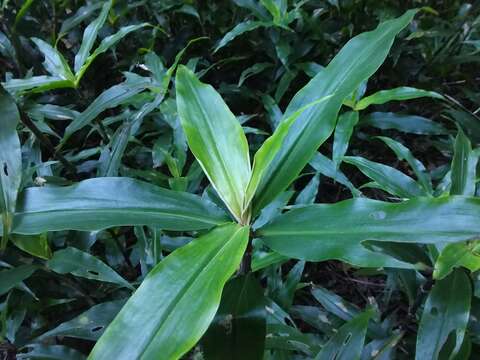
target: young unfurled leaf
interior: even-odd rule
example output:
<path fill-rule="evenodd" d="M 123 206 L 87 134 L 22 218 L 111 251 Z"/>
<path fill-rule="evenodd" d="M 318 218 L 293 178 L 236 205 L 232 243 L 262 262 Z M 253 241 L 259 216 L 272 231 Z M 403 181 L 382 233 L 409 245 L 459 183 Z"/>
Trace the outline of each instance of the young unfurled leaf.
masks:
<path fill-rule="evenodd" d="M 233 224 L 227 224 L 217 228 L 170 254 L 153 269 L 107 329 L 90 354 L 89 359 L 157 359 L 160 353 L 163 359 L 178 359 L 193 347 L 207 329 L 214 317 L 220 302 L 223 286 L 239 265 L 247 244 L 249 228 Z"/>
<path fill-rule="evenodd" d="M 250 215 L 244 213 L 245 192 L 251 176 L 250 160 L 247 140 L 240 124 L 224 102 L 220 95 L 209 85 L 201 83 L 192 71 L 184 66 L 180 66 L 177 71 L 176 79 L 177 105 L 179 115 L 190 149 L 199 162 L 214 188 L 237 220 L 244 223 Z"/>

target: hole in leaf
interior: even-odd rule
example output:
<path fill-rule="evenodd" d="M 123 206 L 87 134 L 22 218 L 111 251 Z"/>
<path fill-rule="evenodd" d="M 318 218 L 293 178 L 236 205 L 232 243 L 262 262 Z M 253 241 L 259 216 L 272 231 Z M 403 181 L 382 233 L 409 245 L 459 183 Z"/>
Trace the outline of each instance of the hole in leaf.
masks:
<path fill-rule="evenodd" d="M 9 176 L 7 163 L 3 163 L 3 171 L 5 176 Z"/>
<path fill-rule="evenodd" d="M 438 314 L 438 309 L 436 307 L 432 307 L 430 311 L 431 315 L 433 316 L 437 316 Z"/>
<path fill-rule="evenodd" d="M 91 329 L 92 332 L 96 332 L 103 329 L 105 327 L 101 326 L 98 326 Z"/>
<path fill-rule="evenodd" d="M 98 276 L 99 274 L 97 271 L 89 270 L 87 272 L 93 275 Z"/>
<path fill-rule="evenodd" d="M 347 335 L 343 343 L 344 346 L 347 345 L 350 340 L 352 336 L 352 334 L 351 333 L 347 334 Z"/>

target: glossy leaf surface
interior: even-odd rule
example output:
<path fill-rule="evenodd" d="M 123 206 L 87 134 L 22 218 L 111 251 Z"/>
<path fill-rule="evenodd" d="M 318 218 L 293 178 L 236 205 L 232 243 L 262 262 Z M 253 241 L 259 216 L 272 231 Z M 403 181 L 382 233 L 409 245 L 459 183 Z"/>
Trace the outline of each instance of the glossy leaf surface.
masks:
<path fill-rule="evenodd" d="M 245 193 L 251 174 L 248 144 L 240 124 L 224 102 L 220 95 L 209 85 L 201 83 L 195 75 L 184 66 L 180 66 L 177 71 L 176 82 L 178 112 L 190 149 L 198 160 L 211 183 L 237 220 L 241 221 L 244 208 Z"/>
<path fill-rule="evenodd" d="M 320 261 L 337 259 L 356 265 L 371 267 L 387 266 L 404 267 L 405 264 L 369 250 L 360 243 L 365 240 L 417 243 L 457 242 L 477 238 L 480 230 L 479 214 L 480 206 L 480 198 L 446 197 L 444 198 L 419 198 L 397 203 L 390 203 L 361 198 L 343 201 L 335 204 L 317 204 L 291 210 L 275 219 L 257 231 L 267 245 L 280 254 L 309 261 Z"/>
<path fill-rule="evenodd" d="M 206 229 L 226 221 L 225 215 L 211 203 L 207 203 L 197 196 L 192 194 L 168 190 L 136 180 L 127 178 L 94 178 L 66 187 L 55 187 L 27 188 L 21 195 L 14 219 L 13 232 L 21 234 L 33 234 L 48 231 L 55 231 L 68 229 L 90 231 L 116 226 L 141 225 L 150 225 L 172 230 L 191 230 Z"/>
<path fill-rule="evenodd" d="M 410 10 L 399 18 L 383 22 L 375 30 L 361 34 L 350 40 L 340 51 L 325 69 L 316 76 L 294 96 L 285 113 L 284 119 L 304 106 L 324 96 L 334 94 L 331 98 L 306 110 L 292 126 L 281 150 L 270 166 L 268 173 L 260 184 L 258 194 L 253 202 L 255 214 L 271 201 L 290 184 L 313 156 L 319 147 L 331 134 L 334 129 L 336 118 L 344 98 L 354 91 L 362 82 L 373 74 L 383 62 L 387 55 L 395 37 L 414 17 L 416 10 Z"/>
<path fill-rule="evenodd" d="M 249 228 L 233 224 L 227 224 L 216 228 L 207 234 L 173 252 L 153 269 L 107 329 L 90 354 L 89 359 L 167 359 L 178 359 L 195 345 L 213 319 L 219 305 L 223 286 L 239 265 L 247 244 Z"/>

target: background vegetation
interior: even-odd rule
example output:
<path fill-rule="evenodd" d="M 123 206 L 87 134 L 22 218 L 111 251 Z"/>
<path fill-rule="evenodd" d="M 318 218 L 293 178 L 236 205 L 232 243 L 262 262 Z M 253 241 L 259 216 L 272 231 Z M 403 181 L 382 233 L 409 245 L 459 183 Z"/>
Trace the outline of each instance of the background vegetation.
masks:
<path fill-rule="evenodd" d="M 21 189 L 36 186 L 63 186 L 85 179 L 122 176 L 139 179 L 161 187 L 198 194 L 222 206 L 188 147 L 178 118 L 173 77 L 177 63 L 185 64 L 204 82 L 216 88 L 244 128 L 253 154 L 275 129 L 293 95 L 326 66 L 349 39 L 411 9 L 423 8 L 397 38 L 385 62 L 345 103 L 337 128 L 290 188 L 265 210 L 253 226 L 254 230 L 278 216 L 285 207 L 315 203 L 332 203 L 359 196 L 386 201 L 414 197 L 418 188 L 437 196 L 458 193 L 455 166 L 469 166 L 464 182 L 470 182 L 469 196 L 480 196 L 477 167 L 480 139 L 480 2 L 442 1 L 315 0 L 307 1 L 190 1 L 170 0 L 62 1 L 2 0 L 0 22 L 0 63 L 2 87 L 13 96 L 20 112 L 19 134 L 22 154 Z M 383 245 L 379 251 L 416 266 L 412 269 L 365 267 L 337 260 L 314 262 L 289 259 L 271 251 L 260 239 L 254 239 L 240 272 L 253 271 L 226 284 L 218 316 L 200 342 L 185 358 L 292 359 L 313 359 L 327 343 L 338 352 L 337 359 L 347 359 L 360 348 L 362 359 L 414 359 L 476 359 L 480 351 L 480 257 L 476 240 L 457 243 L 440 252 L 431 245 Z M 85 359 L 104 330 L 146 274 L 169 253 L 197 237 L 195 231 L 170 231 L 152 226 L 116 227 L 94 232 L 66 230 L 28 236 L 4 234 L 0 262 L 0 359 Z M 405 86 L 436 92 L 417 96 L 387 95 L 376 92 Z M 231 342 L 228 315 L 244 319 L 234 329 L 242 335 Z M 66 200 L 66 209 L 81 206 L 81 201 Z M 100 190 L 117 192 L 120 203 L 125 195 L 121 188 Z M 8 116 L 8 104 L 3 99 L 0 116 Z M 348 112 L 349 101 L 357 106 L 355 114 Z"/>

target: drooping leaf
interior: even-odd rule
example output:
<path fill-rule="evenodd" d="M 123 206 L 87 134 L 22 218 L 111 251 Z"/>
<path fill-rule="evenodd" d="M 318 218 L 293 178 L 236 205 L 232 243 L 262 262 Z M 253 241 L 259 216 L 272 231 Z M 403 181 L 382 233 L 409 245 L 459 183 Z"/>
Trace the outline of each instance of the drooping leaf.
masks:
<path fill-rule="evenodd" d="M 101 11 L 98 17 L 88 25 L 84 32 L 82 42 L 79 50 L 75 57 L 74 64 L 74 69 L 75 73 L 78 73 L 80 69 L 84 64 L 89 55 L 97 37 L 99 31 L 103 26 L 107 18 L 109 12 L 112 6 L 112 0 L 107 0 L 102 7 Z"/>
<path fill-rule="evenodd" d="M 47 262 L 47 266 L 52 270 L 60 274 L 70 273 L 77 276 L 95 280 L 117 284 L 133 290 L 134 289 L 132 285 L 106 264 L 97 258 L 87 253 L 72 247 L 68 247 L 65 249 L 59 250 L 54 253 L 52 258 Z"/>
<path fill-rule="evenodd" d="M 438 359 L 440 352 L 447 341 L 448 337 L 452 332 L 455 340 L 453 349 L 449 349 L 448 356 L 454 356 L 461 348 L 465 334 L 470 312 L 471 292 L 470 278 L 461 270 L 457 269 L 450 275 L 444 279 L 437 281 L 430 293 L 425 304 L 417 336 L 416 353 L 415 360 L 432 359 Z"/>
<path fill-rule="evenodd" d="M 416 10 L 410 10 L 401 17 L 381 23 L 376 30 L 358 35 L 349 41 L 340 51 L 325 69 L 316 76 L 294 96 L 285 113 L 284 118 L 288 118 L 293 113 L 307 104 L 326 95 L 333 94 L 331 98 L 306 110 L 290 129 L 281 150 L 269 167 L 268 175 L 262 180 L 256 197 L 253 202 L 255 215 L 290 184 L 313 156 L 319 147 L 331 134 L 334 128 L 337 115 L 345 97 L 354 91 L 363 81 L 374 73 L 383 62 L 387 55 L 395 37 L 414 17 Z"/>
<path fill-rule="evenodd" d="M 50 337 L 63 336 L 88 340 L 96 341 L 102 334 L 120 310 L 125 303 L 125 300 L 116 300 L 114 301 L 106 302 L 92 306 L 86 311 L 74 318 L 65 322 L 50 330 L 40 335 L 36 340 L 44 340 Z"/>
<path fill-rule="evenodd" d="M 373 94 L 363 98 L 358 102 L 356 104 L 354 108 L 356 111 L 365 110 L 368 106 L 373 105 L 383 104 L 390 101 L 398 101 L 414 99 L 423 97 L 427 97 L 439 99 L 445 99 L 442 95 L 437 93 L 433 91 L 428 91 L 420 89 L 409 87 L 400 87 L 392 89 L 379 91 Z"/>
<path fill-rule="evenodd" d="M 408 148 L 399 142 L 387 137 L 380 136 L 376 137 L 381 140 L 389 147 L 394 151 L 396 155 L 399 160 L 404 160 L 408 163 L 415 174 L 419 183 L 427 194 L 431 194 L 433 192 L 431 178 L 424 165 L 417 159 L 416 159 Z"/>
<path fill-rule="evenodd" d="M 309 261 L 320 261 L 336 259 L 356 265 L 370 267 L 407 267 L 406 264 L 377 252 L 372 252 L 361 244 L 364 240 L 372 240 L 388 242 L 422 243 L 457 242 L 477 238 L 480 227 L 478 212 L 480 208 L 480 199 L 451 196 L 442 198 L 418 198 L 398 203 L 390 203 L 362 198 L 351 199 L 334 204 L 316 204 L 290 210 L 257 231 L 267 245 L 282 255 Z"/>
<path fill-rule="evenodd" d="M 249 228 L 233 224 L 227 224 L 216 228 L 207 234 L 176 250 L 162 261 L 153 269 L 107 329 L 90 354 L 89 359 L 124 358 L 161 359 L 178 359 L 195 345 L 213 319 L 219 305 L 223 286 L 238 266 L 247 245 Z"/>
<path fill-rule="evenodd" d="M 10 231 L 16 206 L 17 197 L 22 177 L 22 158 L 20 141 L 17 132 L 17 127 L 20 117 L 17 107 L 12 97 L 0 86 L 0 110 L 2 114 L 0 118 L 0 210 L 2 214 L 2 224 L 3 230 L 1 234 L 2 238 L 0 246 L 0 251 L 4 249 L 8 240 L 8 235 Z"/>
<path fill-rule="evenodd" d="M 196 195 L 168 190 L 136 180 L 127 178 L 92 178 L 67 187 L 54 187 L 26 188 L 20 197 L 12 228 L 14 233 L 23 234 L 34 234 L 49 231 L 54 231 L 70 229 L 74 230 L 91 231 L 98 230 L 114 226 L 145 225 L 157 226 L 164 229 L 185 231 L 211 228 L 226 221 L 225 215 L 213 205 L 204 201 Z"/>
<path fill-rule="evenodd" d="M 371 179 L 382 189 L 393 195 L 403 198 L 411 198 L 425 195 L 426 193 L 424 189 L 422 189 L 416 181 L 402 172 L 392 167 L 379 163 L 371 161 L 361 157 L 353 157 L 349 156 L 344 158 L 344 162 L 354 165 L 364 174 Z"/>
<path fill-rule="evenodd" d="M 454 153 L 451 170 L 451 181 L 450 194 L 455 195 L 463 195 L 470 196 L 474 195 L 475 191 L 476 173 L 478 158 L 472 151 L 470 140 L 459 127 L 457 136 L 455 140 L 454 149 Z"/>
<path fill-rule="evenodd" d="M 176 79 L 177 105 L 179 116 L 190 148 L 202 167 L 210 182 L 237 220 L 244 222 L 243 216 L 245 193 L 251 174 L 248 144 L 240 124 L 219 95 L 211 86 L 201 83 L 192 71 L 184 66 L 180 66 L 177 71 Z"/>
<path fill-rule="evenodd" d="M 359 125 L 366 126 L 370 126 L 384 130 L 393 129 L 403 132 L 424 135 L 443 135 L 448 134 L 448 130 L 446 129 L 440 124 L 421 116 L 411 115 L 405 115 L 388 112 L 375 112 L 361 118 Z"/>
<path fill-rule="evenodd" d="M 349 360 L 360 359 L 367 330 L 369 320 L 374 314 L 374 310 L 367 310 L 345 324 L 335 334 L 324 346 L 315 358 L 315 360 L 328 360 L 332 359 L 341 360 Z"/>
<path fill-rule="evenodd" d="M 262 288 L 252 274 L 241 276 L 233 279 L 227 283 L 224 289 L 219 309 L 209 329 L 204 336 L 205 355 L 207 359 L 230 359 L 234 360 L 246 359 L 259 360 L 263 359 L 265 338 L 266 334 L 266 318 L 265 301 Z"/>
<path fill-rule="evenodd" d="M 53 76 L 42 75 L 38 76 L 34 76 L 29 78 L 21 79 L 12 79 L 2 84 L 6 90 L 12 93 L 21 93 L 30 91 L 34 93 L 43 92 L 49 90 L 64 88 L 74 88 L 74 83 L 70 80 L 66 80 L 57 76 Z"/>
<path fill-rule="evenodd" d="M 480 269 L 480 245 L 478 241 L 466 241 L 468 242 L 463 242 L 446 245 L 442 250 L 436 260 L 433 275 L 434 279 L 442 279 L 452 272 L 455 267 L 463 267 L 467 268 L 471 271 L 474 272 Z"/>

